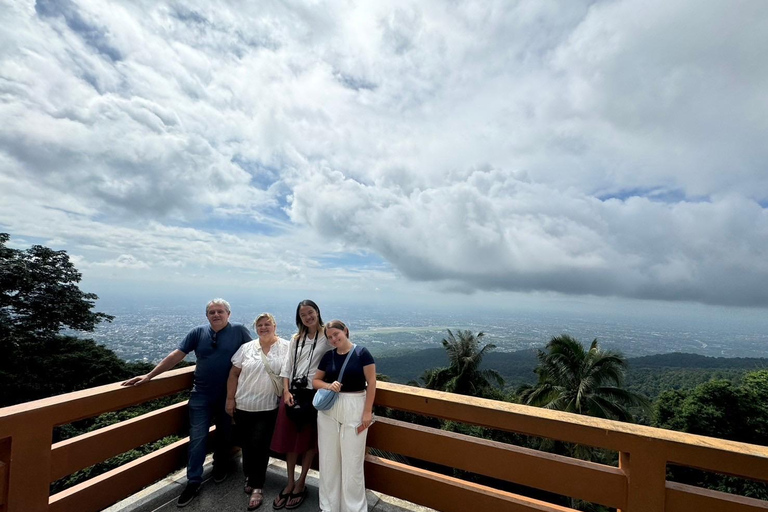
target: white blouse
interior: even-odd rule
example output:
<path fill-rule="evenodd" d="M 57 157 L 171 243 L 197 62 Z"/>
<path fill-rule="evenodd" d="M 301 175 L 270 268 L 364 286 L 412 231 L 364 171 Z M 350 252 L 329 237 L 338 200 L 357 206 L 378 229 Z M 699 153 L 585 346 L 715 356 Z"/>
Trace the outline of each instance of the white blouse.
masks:
<path fill-rule="evenodd" d="M 280 398 L 275 394 L 273 385 L 263 363 L 261 355 L 262 350 L 258 338 L 242 345 L 231 359 L 233 366 L 241 369 L 238 381 L 235 397 L 236 408 L 247 412 L 269 411 L 278 407 Z M 278 377 L 288 355 L 290 344 L 286 339 L 278 338 L 277 342 L 272 345 L 266 357 L 269 366 Z"/>

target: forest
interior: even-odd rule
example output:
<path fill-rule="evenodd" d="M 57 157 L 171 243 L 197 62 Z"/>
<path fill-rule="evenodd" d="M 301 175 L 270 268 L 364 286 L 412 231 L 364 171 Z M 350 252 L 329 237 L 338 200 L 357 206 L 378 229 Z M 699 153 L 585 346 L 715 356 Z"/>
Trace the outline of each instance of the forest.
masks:
<path fill-rule="evenodd" d="M 485 342 L 483 333 L 447 330 L 442 347 L 377 359 L 379 378 L 427 388 L 618 420 L 763 445 L 768 444 L 768 359 L 751 358 L 715 358 L 678 353 L 629 358 L 602 348 L 597 338 L 586 344 L 565 334 L 551 338 L 540 349 L 508 353 L 495 352 L 495 345 Z M 107 314 L 94 311 L 96 295 L 79 290 L 81 276 L 64 251 L 56 251 L 37 245 L 25 250 L 8 247 L 9 235 L 0 233 L 0 348 L 5 356 L 0 361 L 0 407 L 114 382 L 148 371 L 152 365 L 124 362 L 111 351 L 88 338 L 62 333 L 74 331 L 87 335 L 100 323 L 113 319 Z M 407 418 L 439 428 L 458 431 L 615 465 L 615 455 L 578 447 L 523 438 L 510 433 L 490 432 L 432 419 Z M 668 479 L 768 500 L 768 488 L 763 484 L 682 468 L 670 467 Z M 181 395 L 57 428 L 54 442 L 134 416 L 185 398 Z M 54 492 L 176 440 L 176 436 L 144 446 L 52 484 Z M 591 504 L 570 502 L 570 506 L 586 510 L 604 510 Z"/>
<path fill-rule="evenodd" d="M 626 359 L 624 387 L 654 399 L 664 391 L 673 390 L 692 389 L 699 385 L 714 379 L 724 379 L 739 384 L 743 375 L 751 371 L 768 368 L 768 358 L 718 358 L 686 353 L 668 353 Z M 415 382 L 423 372 L 430 367 L 447 365 L 448 355 L 444 348 L 432 348 L 404 354 L 377 359 L 377 370 L 394 382 L 403 383 Z M 535 371 L 538 362 L 536 349 L 511 352 L 490 352 L 483 358 L 480 369 L 494 369 L 503 377 L 506 387 L 515 388 L 524 384 L 534 384 L 537 379 Z"/>

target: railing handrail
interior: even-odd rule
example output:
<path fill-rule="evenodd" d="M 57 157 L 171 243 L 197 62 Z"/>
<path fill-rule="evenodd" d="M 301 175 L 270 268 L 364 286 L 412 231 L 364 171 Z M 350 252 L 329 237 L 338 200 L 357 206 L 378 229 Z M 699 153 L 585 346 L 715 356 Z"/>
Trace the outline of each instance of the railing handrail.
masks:
<path fill-rule="evenodd" d="M 664 457 L 664 462 L 764 481 L 768 480 L 768 447 L 640 425 L 552 410 L 383 382 L 377 384 L 376 404 L 400 410 L 507 431 L 611 450 L 621 453 L 651 454 Z"/>
<path fill-rule="evenodd" d="M 713 510 L 733 512 L 748 512 L 768 510 L 768 502 L 687 486 L 676 486 L 666 481 L 667 464 L 670 463 L 748 478 L 763 482 L 768 481 L 768 447 L 690 434 L 508 403 L 382 382 L 377 387 L 376 404 L 394 409 L 538 437 L 615 450 L 619 456 L 619 468 L 626 477 L 626 494 L 623 500 L 622 512 L 675 512 L 693 510 Z M 546 505 L 532 504 L 519 510 L 556 510 Z M 419 484 L 428 485 L 428 480 L 422 480 Z M 696 503 L 697 509 L 690 508 L 691 503 Z"/>
<path fill-rule="evenodd" d="M 415 387 L 388 382 L 377 382 L 377 391 L 391 392 L 400 395 L 405 394 L 416 396 L 425 401 L 452 402 L 511 415 L 516 418 L 531 421 L 542 427 L 549 422 L 576 428 L 577 434 L 573 435 L 571 431 L 553 438 L 561 441 L 578 443 L 578 431 L 593 433 L 610 431 L 620 436 L 631 436 L 679 445 L 713 448 L 747 453 L 756 457 L 768 457 L 768 447 L 648 426 L 542 408 Z M 507 424 L 503 426 L 485 425 L 491 427 L 533 436 L 543 437 L 540 429 L 526 428 L 527 423 L 519 426 Z M 376 405 L 386 405 L 386 407 L 418 413 L 424 409 L 412 410 L 394 400 L 381 403 L 381 397 L 377 396 Z M 611 442 L 600 442 L 592 445 L 599 448 L 616 449 Z M 444 419 L 459 419 L 445 416 Z M 473 421 L 476 426 L 480 423 Z"/>
<path fill-rule="evenodd" d="M 52 426 L 66 424 L 107 412 L 118 410 L 190 388 L 195 367 L 191 366 L 166 372 L 141 386 L 124 387 L 118 382 L 23 403 L 0 409 L 0 436 L 5 435 L 5 426 L 10 422 L 14 424 L 20 419 L 26 421 L 27 417 L 43 415 L 54 418 Z"/>

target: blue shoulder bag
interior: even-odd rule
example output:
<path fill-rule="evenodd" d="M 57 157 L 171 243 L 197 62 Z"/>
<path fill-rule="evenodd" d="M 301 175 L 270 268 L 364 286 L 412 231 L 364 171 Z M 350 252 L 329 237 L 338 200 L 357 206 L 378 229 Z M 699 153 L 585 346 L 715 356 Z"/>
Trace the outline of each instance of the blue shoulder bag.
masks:
<path fill-rule="evenodd" d="M 313 399 L 313 405 L 318 411 L 331 409 L 338 397 L 338 393 L 329 389 L 319 389 L 316 393 Z M 353 344 L 352 348 L 348 353 L 345 359 L 338 377 L 337 380 L 341 382 L 348 361 L 351 355 L 356 350 L 356 345 Z"/>

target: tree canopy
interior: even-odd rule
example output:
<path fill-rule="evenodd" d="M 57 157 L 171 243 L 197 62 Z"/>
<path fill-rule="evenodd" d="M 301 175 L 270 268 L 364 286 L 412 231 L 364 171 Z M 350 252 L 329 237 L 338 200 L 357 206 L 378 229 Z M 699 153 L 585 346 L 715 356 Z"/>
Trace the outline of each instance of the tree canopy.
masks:
<path fill-rule="evenodd" d="M 112 321 L 112 316 L 92 311 L 98 298 L 95 294 L 82 292 L 78 286 L 81 276 L 69 259 L 66 251 L 56 251 L 37 244 L 24 251 L 5 246 L 11 236 L 0 232 L 0 320 L 12 335 L 48 336 L 57 334 L 64 328 L 90 332 L 102 321 Z"/>
<path fill-rule="evenodd" d="M 768 397 L 768 370 L 763 369 L 746 374 L 738 386 L 727 380 L 712 380 L 688 390 L 667 391 L 661 394 L 656 403 L 654 418 L 654 426 L 696 434 L 762 445 L 768 444 L 768 409 L 766 405 Z M 768 485 L 748 480 L 683 467 L 671 466 L 670 477 L 674 481 L 765 500 L 768 496 Z"/>
<path fill-rule="evenodd" d="M 422 378 L 427 388 L 467 395 L 478 396 L 487 396 L 493 388 L 493 383 L 502 388 L 504 383 L 503 379 L 495 370 L 489 369 L 481 370 L 480 365 L 485 353 L 497 347 L 493 344 L 479 345 L 485 334 L 481 332 L 476 335 L 468 330 L 457 330 L 456 335 L 448 328 L 448 337 L 443 339 L 442 343 L 448 355 L 449 363 L 447 367 L 429 369 L 424 372 Z"/>
<path fill-rule="evenodd" d="M 551 338 L 543 351 L 539 351 L 538 356 L 539 363 L 535 370 L 539 380 L 535 386 L 523 386 L 519 391 L 522 403 L 558 410 L 604 418 L 626 421 L 634 421 L 629 408 L 635 406 L 648 407 L 649 403 L 645 397 L 624 389 L 623 385 L 626 368 L 626 361 L 620 354 L 602 350 L 596 338 L 587 350 L 578 340 L 566 334 Z"/>
<path fill-rule="evenodd" d="M 0 407 L 115 381 L 126 376 L 129 370 L 126 364 L 111 351 L 91 340 L 62 334 L 63 329 L 90 332 L 102 321 L 111 321 L 111 315 L 93 311 L 97 295 L 83 292 L 78 286 L 81 276 L 65 251 L 56 251 L 38 244 L 24 250 L 7 247 L 10 235 L 0 232 L 0 350 L 4 356 L 0 360 Z"/>

